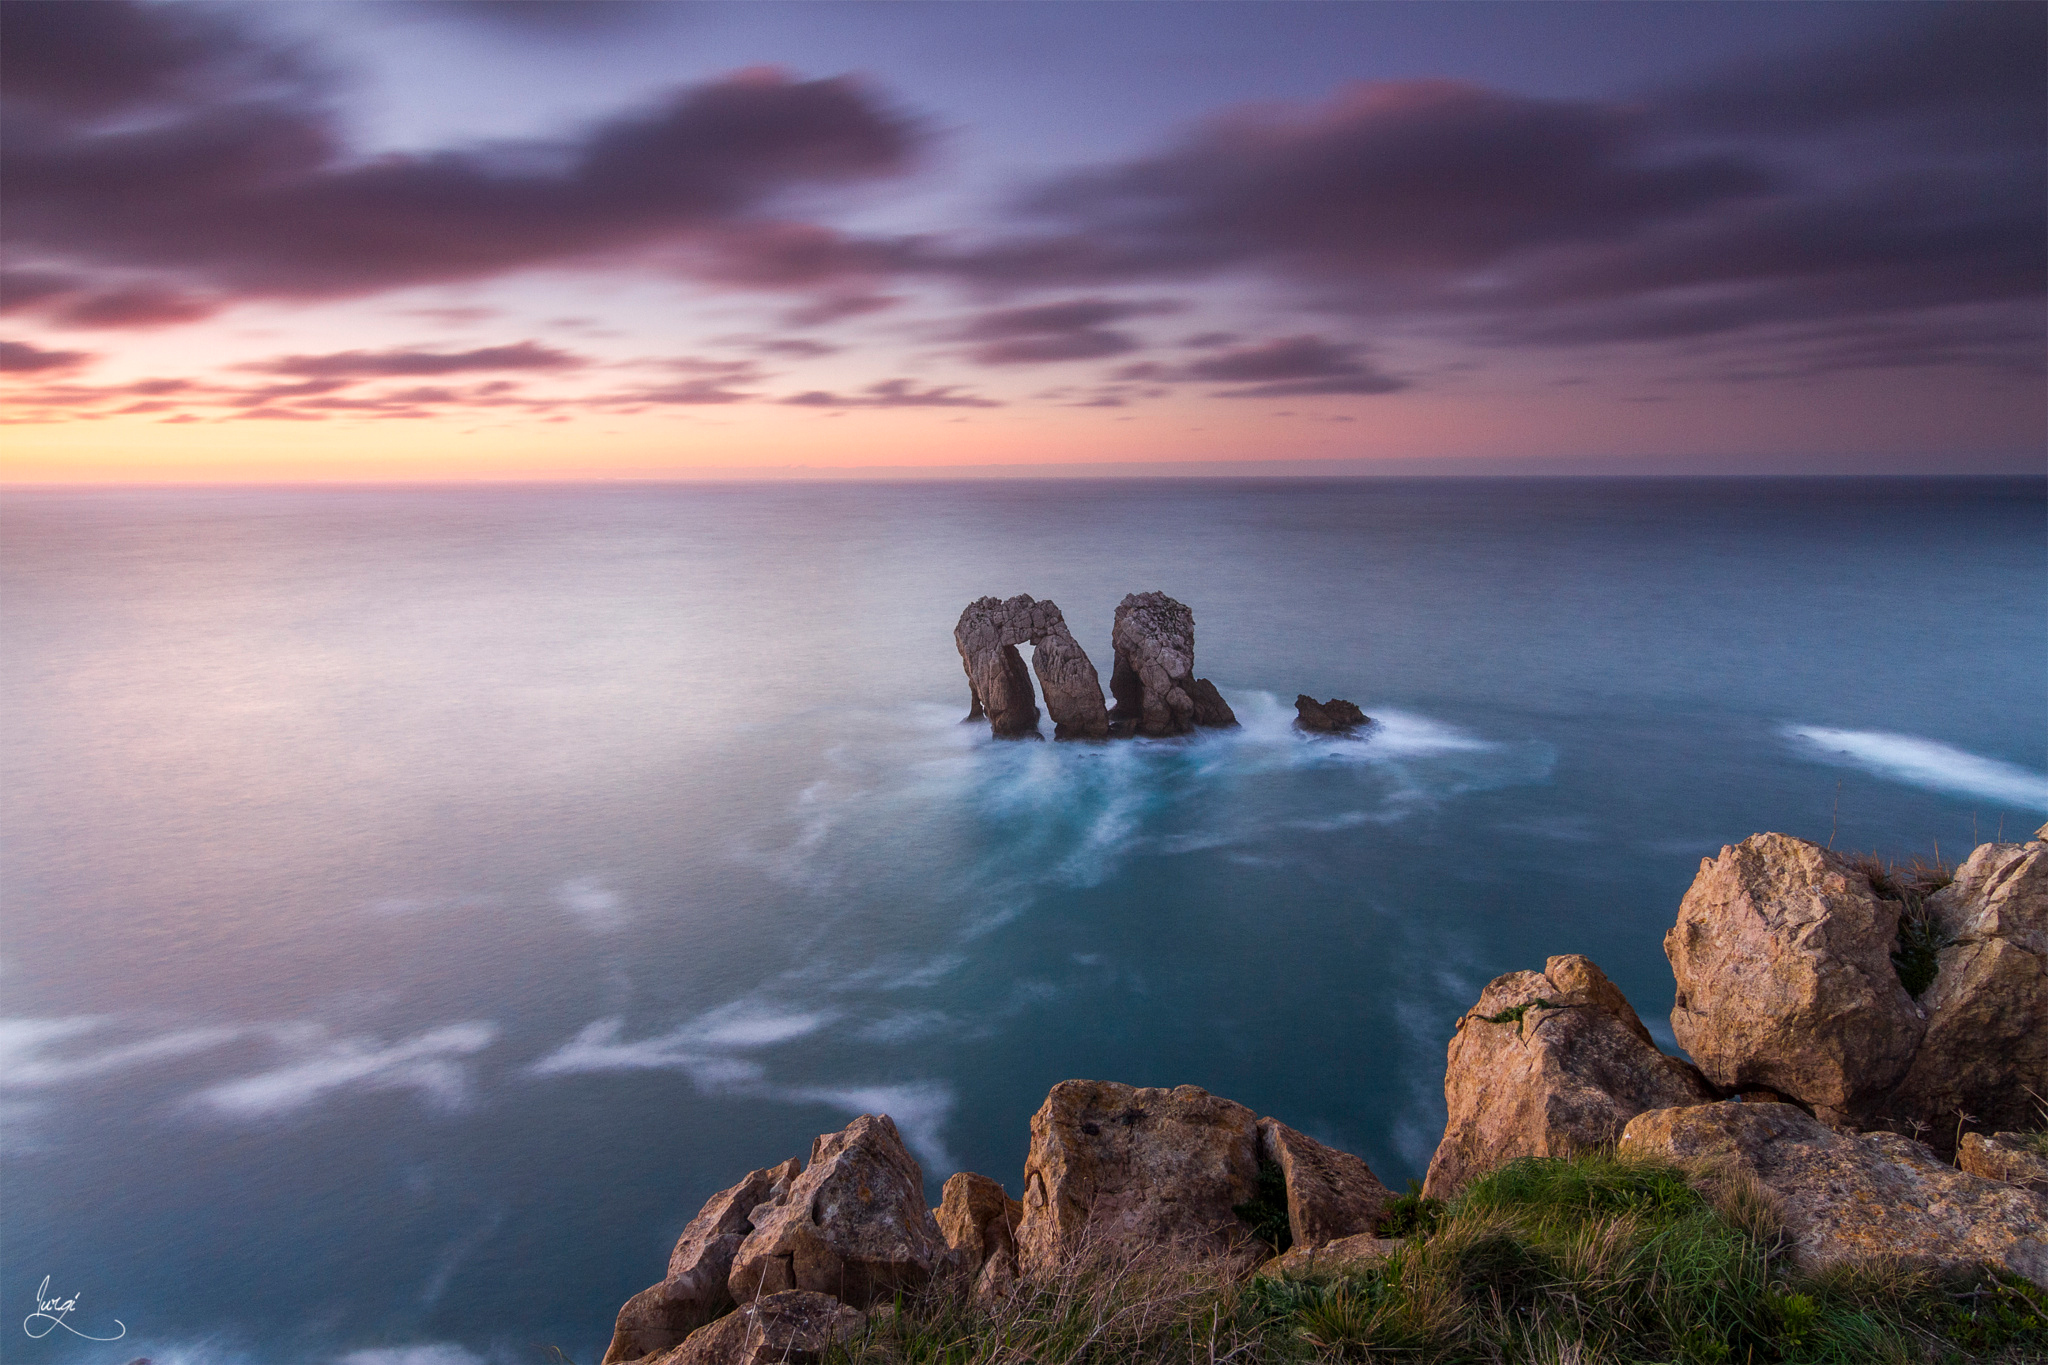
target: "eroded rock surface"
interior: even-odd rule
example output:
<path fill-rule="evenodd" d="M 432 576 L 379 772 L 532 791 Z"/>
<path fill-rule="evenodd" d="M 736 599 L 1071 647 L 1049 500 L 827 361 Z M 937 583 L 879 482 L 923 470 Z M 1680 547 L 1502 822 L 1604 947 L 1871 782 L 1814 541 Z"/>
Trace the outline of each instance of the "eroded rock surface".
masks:
<path fill-rule="evenodd" d="M 1544 972 L 1512 972 L 1488 984 L 1477 1005 L 1461 1019 L 1448 1050 L 1445 1091 L 1449 1113 L 1445 1134 L 1429 1166 L 1423 1192 L 1432 1198 L 1449 1198 L 1480 1174 L 1523 1156 L 1563 1156 L 1615 1142 L 1629 1121 L 1646 1110 L 1701 1103 L 1715 1094 L 1692 1067 L 1659 1051 L 1623 995 L 1588 958 L 1572 955 L 1549 958 Z"/>
<path fill-rule="evenodd" d="M 923 1199 L 923 1174 L 888 1116 L 862 1115 L 841 1131 L 816 1138 L 806 1167 L 781 1195 L 757 1206 L 750 1217 L 754 1228 L 736 1252 L 727 1286 L 738 1304 L 793 1289 L 829 1294 L 858 1308 L 924 1284 L 948 1256 L 947 1244 Z"/>
<path fill-rule="evenodd" d="M 832 1344 L 859 1334 L 864 1324 L 864 1314 L 826 1294 L 799 1290 L 769 1294 L 696 1331 L 684 1343 L 648 1361 L 648 1365 L 819 1365 Z"/>
<path fill-rule="evenodd" d="M 1664 944 L 1678 984 L 1671 1020 L 1678 1041 L 1713 1083 L 1728 1090 L 1768 1087 L 1810 1105 L 1828 1123 L 1866 1126 L 1884 1119 L 1892 1089 L 1903 1079 L 1927 1026 L 1923 1013 L 1901 984 L 1891 960 L 1902 906 L 1877 895 L 1865 874 L 1826 848 L 1785 835 L 1764 832 L 1703 862 Z"/>
<path fill-rule="evenodd" d="M 1194 677 L 1194 625 L 1192 609 L 1158 591 L 1127 595 L 1115 611 L 1112 635 L 1114 658 L 1111 689 L 1117 705 L 1111 718 L 1119 730 L 1157 738 L 1185 734 L 1196 726 L 1236 726 L 1237 720 L 1211 683 Z"/>
<path fill-rule="evenodd" d="M 1297 1244 L 1260 1267 L 1257 1274 L 1276 1278 L 1303 1279 L 1367 1270 L 1404 1245 L 1400 1239 L 1382 1239 L 1369 1234 L 1361 1234 L 1316 1245 Z"/>
<path fill-rule="evenodd" d="M 1962 1137 L 1956 1163 L 1965 1171 L 1984 1178 L 2012 1184 L 2042 1195 L 2048 1195 L 2048 1157 L 2028 1144 L 2026 1134 L 2001 1132 L 1988 1136 L 1969 1132 Z"/>
<path fill-rule="evenodd" d="M 1375 1232 L 1394 1196 L 1361 1158 L 1317 1142 L 1275 1119 L 1262 1117 L 1257 1124 L 1258 1158 L 1276 1163 L 1285 1175 L 1290 1231 L 1294 1244 L 1313 1248 L 1337 1240 Z"/>
<path fill-rule="evenodd" d="M 1938 952 L 1939 972 L 1917 1002 L 1929 1017 L 1924 1036 L 1889 1105 L 1887 1117 L 1919 1122 L 1944 1155 L 1952 1149 L 1959 1128 L 2027 1128 L 2039 1124 L 2035 1095 L 2048 1102 L 2048 843 L 1983 844 L 1963 863 L 1951 885 L 1935 893 L 1927 903 L 1949 944 Z"/>
<path fill-rule="evenodd" d="M 948 1178 L 943 1187 L 940 1206 L 933 1211 L 938 1226 L 952 1253 L 955 1264 L 969 1276 L 978 1277 L 994 1263 L 1003 1263 L 1009 1279 L 1016 1275 L 1015 1233 L 1023 1212 L 1021 1201 L 1009 1198 L 1000 1182 L 971 1172 L 959 1172 Z"/>
<path fill-rule="evenodd" d="M 971 688 L 970 720 L 986 716 L 995 734 L 1009 738 L 1035 733 L 1039 717 L 1029 677 L 1035 671 L 1058 739 L 1103 738 L 1109 733 L 1109 719 L 1098 674 L 1088 656 L 1071 634 L 1057 605 L 1022 594 L 1006 600 L 983 596 L 965 608 L 953 632 Z M 1032 663 L 1028 670 L 1016 646 L 1027 643 L 1035 647 Z"/>
<path fill-rule="evenodd" d="M 1728 1102 L 1645 1112 L 1627 1125 L 1618 1150 L 1628 1156 L 1738 1170 L 1753 1176 L 1771 1195 L 1793 1244 L 1794 1261 L 1809 1270 L 1866 1259 L 1895 1259 L 1937 1270 L 1967 1270 L 1984 1261 L 2048 1287 L 2048 1198 L 1947 1166 L 1923 1145 L 1891 1133 L 1853 1134 L 1834 1131 L 1791 1105 Z"/>
<path fill-rule="evenodd" d="M 793 1158 L 779 1166 L 750 1172 L 744 1180 L 712 1197 L 685 1228 L 672 1253 L 665 1279 L 629 1299 L 618 1314 L 613 1339 L 603 1359 L 603 1365 L 616 1365 L 667 1351 L 735 1305 L 728 1289 L 729 1272 L 738 1249 L 753 1227 L 749 1216 L 758 1205 L 787 1190 L 800 1172 L 801 1163 Z"/>
<path fill-rule="evenodd" d="M 1319 733 L 1348 733 L 1371 722 L 1370 718 L 1355 704 L 1347 700 L 1335 698 L 1319 703 L 1305 693 L 1296 698 L 1296 725 L 1303 730 Z"/>
<path fill-rule="evenodd" d="M 1028 1275 L 1052 1270 L 1069 1256 L 1174 1247 L 1196 1254 L 1253 1258 L 1262 1253 L 1232 1210 L 1253 1198 L 1257 1175 L 1257 1116 L 1243 1106 L 1193 1087 L 1138 1088 L 1111 1082 L 1072 1080 L 1056 1085 L 1032 1120 L 1025 1174 L 1022 1220 L 1016 1234 L 1021 1269 Z"/>

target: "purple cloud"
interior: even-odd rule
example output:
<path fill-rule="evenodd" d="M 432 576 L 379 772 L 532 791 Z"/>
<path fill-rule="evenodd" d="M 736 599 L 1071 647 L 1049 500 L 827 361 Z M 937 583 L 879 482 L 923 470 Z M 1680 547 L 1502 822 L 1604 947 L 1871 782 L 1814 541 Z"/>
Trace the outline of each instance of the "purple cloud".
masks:
<path fill-rule="evenodd" d="M 846 396 L 824 391 L 810 391 L 779 400 L 786 405 L 839 409 L 860 408 L 945 407 L 989 408 L 1003 406 L 1001 402 L 958 392 L 958 385 L 934 386 L 918 390 L 910 379 L 897 378 L 867 386 L 857 396 Z"/>

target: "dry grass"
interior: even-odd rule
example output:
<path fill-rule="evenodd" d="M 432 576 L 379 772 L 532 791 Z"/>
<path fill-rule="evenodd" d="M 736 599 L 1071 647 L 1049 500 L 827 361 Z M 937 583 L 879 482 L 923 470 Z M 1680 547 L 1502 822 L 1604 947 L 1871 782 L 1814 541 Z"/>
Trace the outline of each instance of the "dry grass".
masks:
<path fill-rule="evenodd" d="M 1570 1160 L 1528 1159 L 1486 1176 L 1446 1209 L 1439 1223 L 1372 1267 L 1297 1279 L 1239 1278 L 1228 1265 L 1157 1247 L 1138 1252 L 1094 1248 L 1001 1299 L 981 1300 L 962 1282 L 943 1283 L 872 1317 L 865 1335 L 836 1349 L 829 1365 L 1303 1365 L 1313 1362 L 1411 1362 L 1415 1365 L 1919 1365 L 2048 1360 L 2048 1294 L 1995 1276 L 1961 1286 L 1906 1267 L 1877 1263 L 1808 1278 L 1788 1268 L 1780 1222 L 1767 1192 L 1743 1177 L 1626 1162 L 1595 1153 Z"/>

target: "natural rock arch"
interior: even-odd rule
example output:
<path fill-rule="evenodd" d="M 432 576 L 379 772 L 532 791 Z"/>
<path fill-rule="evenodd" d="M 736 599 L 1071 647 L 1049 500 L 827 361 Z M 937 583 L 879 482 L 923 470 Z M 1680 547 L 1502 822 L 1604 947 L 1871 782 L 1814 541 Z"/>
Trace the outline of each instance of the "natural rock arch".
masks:
<path fill-rule="evenodd" d="M 1029 642 L 1034 648 L 1033 666 L 1055 725 L 1055 739 L 1108 737 L 1109 721 L 1098 672 L 1069 630 L 1057 605 L 1022 594 L 1005 600 L 985 596 L 965 608 L 953 633 L 971 689 L 970 721 L 986 715 L 996 736 L 1016 737 L 1035 733 L 1039 717 L 1028 672 L 1016 646 Z"/>

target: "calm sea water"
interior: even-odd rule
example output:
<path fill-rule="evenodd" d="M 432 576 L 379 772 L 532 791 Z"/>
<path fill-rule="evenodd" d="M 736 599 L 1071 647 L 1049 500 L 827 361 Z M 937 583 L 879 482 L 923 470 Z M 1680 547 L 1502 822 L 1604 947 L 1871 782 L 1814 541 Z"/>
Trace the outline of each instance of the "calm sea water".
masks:
<path fill-rule="evenodd" d="M 1018 1183 L 1031 1111 L 1063 1077 L 1206 1086 L 1362 1155 L 1393 1185 L 1420 1174 L 1442 1123 L 1442 1053 L 1453 1022 L 1491 976 L 1573 950 L 1599 960 L 1670 1044 L 1662 935 L 1700 858 L 1758 829 L 1928 857 L 2040 824 L 2048 793 L 2048 505 L 2040 481 L 1562 481 L 1086 482 L 472 490 L 12 493 L 4 510 L 5 760 L 0 1355 L 11 1362 L 326 1362 L 451 1365 L 599 1355 L 618 1302 L 658 1277 L 673 1237 L 708 1194 L 866 1110 L 893 1113 L 936 1184 L 961 1167 Z M 1199 661 L 1246 722 L 1239 732 L 1101 746 L 993 742 L 973 726 L 950 628 L 968 599 L 1025 592 L 1056 600 L 1106 678 L 1115 602 L 1157 587 L 1194 607 Z M 1298 691 L 1356 699 L 1380 722 L 1362 742 L 1307 739 L 1289 728 Z M 117 1344 L 25 1332 L 41 1279 L 79 1304 L 66 1323 Z"/>

